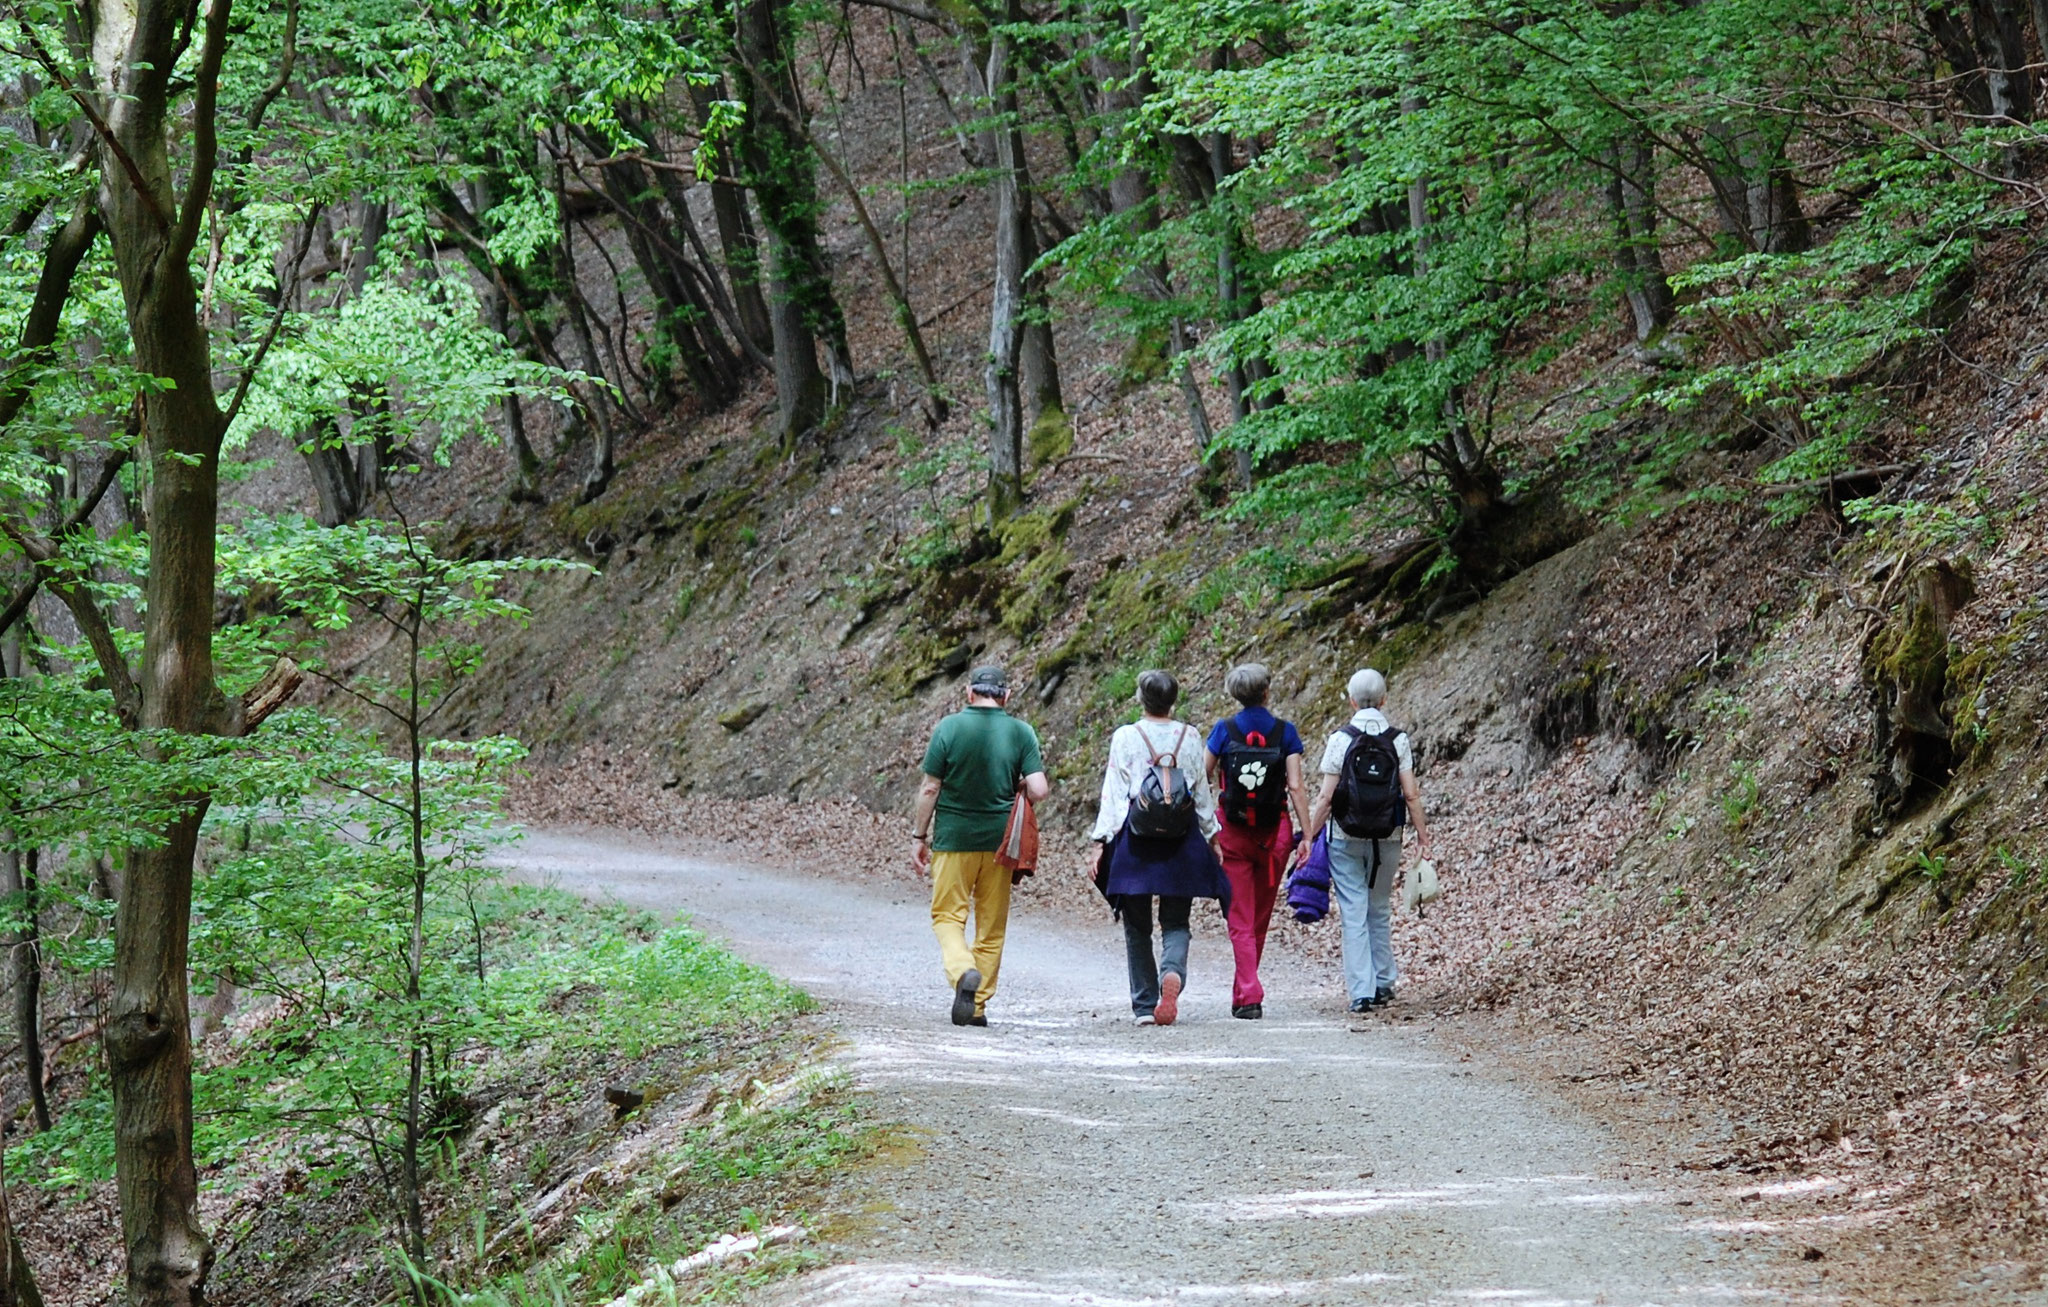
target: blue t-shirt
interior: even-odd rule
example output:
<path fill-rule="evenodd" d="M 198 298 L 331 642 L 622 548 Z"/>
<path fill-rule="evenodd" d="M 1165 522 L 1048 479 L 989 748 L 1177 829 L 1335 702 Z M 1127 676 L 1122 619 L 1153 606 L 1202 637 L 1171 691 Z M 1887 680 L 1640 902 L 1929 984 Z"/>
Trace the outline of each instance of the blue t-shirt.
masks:
<path fill-rule="evenodd" d="M 1304 752 L 1303 743 L 1293 722 L 1280 722 L 1265 706 L 1245 708 L 1234 716 L 1241 732 L 1247 735 L 1259 733 L 1271 741 L 1277 731 L 1280 735 L 1284 755 L 1298 755 Z M 1207 746 L 1210 753 L 1220 758 L 1229 742 L 1229 725 L 1231 717 L 1218 721 L 1208 737 Z"/>

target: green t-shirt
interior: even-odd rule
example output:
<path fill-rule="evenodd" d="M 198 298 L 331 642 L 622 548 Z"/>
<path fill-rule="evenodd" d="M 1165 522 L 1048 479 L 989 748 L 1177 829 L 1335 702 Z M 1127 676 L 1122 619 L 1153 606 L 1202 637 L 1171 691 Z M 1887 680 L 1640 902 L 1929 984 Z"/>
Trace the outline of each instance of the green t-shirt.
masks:
<path fill-rule="evenodd" d="M 943 782 L 937 802 L 931 848 L 943 852 L 995 851 L 1000 848 L 1020 778 L 1043 769 L 1038 738 L 1032 727 L 996 707 L 970 706 L 943 719 L 933 734 L 922 764 L 922 772 Z"/>

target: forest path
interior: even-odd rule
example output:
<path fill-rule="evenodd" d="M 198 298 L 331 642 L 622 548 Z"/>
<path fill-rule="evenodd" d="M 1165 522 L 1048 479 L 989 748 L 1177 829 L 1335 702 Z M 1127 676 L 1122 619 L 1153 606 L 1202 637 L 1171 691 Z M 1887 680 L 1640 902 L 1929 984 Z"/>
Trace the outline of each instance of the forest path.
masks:
<path fill-rule="evenodd" d="M 829 879 L 697 860 L 635 835 L 537 830 L 505 856 L 525 877 L 649 910 L 690 913 L 698 926 L 823 1000 L 850 1043 L 843 1057 L 877 1120 L 903 1122 L 920 1145 L 863 1173 L 879 1191 L 861 1217 L 826 1231 L 828 1266 L 765 1292 L 762 1302 L 817 1307 L 1219 1303 L 1401 1303 L 1628 1304 L 1819 1300 L 1760 1286 L 1775 1280 L 1761 1256 L 1716 1236 L 1689 1195 L 1630 1181 L 1627 1149 L 1593 1120 L 1475 1060 L 1465 1062 L 1399 1020 L 1347 1018 L 1335 979 L 1277 960 L 1268 979 L 1268 1019 L 1249 1023 L 1228 1016 L 1228 942 L 1197 925 L 1181 1025 L 1137 1028 L 1127 1006 L 1120 934 L 1106 918 L 1093 929 L 1019 905 L 988 1029 L 954 1028 L 919 885 Z"/>

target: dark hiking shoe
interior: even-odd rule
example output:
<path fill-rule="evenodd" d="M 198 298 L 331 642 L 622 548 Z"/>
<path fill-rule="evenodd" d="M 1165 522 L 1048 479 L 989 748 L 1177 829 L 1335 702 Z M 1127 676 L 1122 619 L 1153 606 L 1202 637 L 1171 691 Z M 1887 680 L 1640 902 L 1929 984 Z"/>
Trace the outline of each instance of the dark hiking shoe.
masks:
<path fill-rule="evenodd" d="M 1362 998 L 1353 1000 L 1349 1007 L 1349 1011 L 1354 1014 L 1368 1013 L 1374 1005 L 1372 1000 Z"/>
<path fill-rule="evenodd" d="M 1160 980 L 1161 995 L 1153 1014 L 1156 1025 L 1165 1026 L 1173 1025 L 1177 1018 L 1177 1004 L 1184 982 L 1178 973 L 1168 972 Z"/>
<path fill-rule="evenodd" d="M 1263 1015 L 1262 1004 L 1235 1005 L 1232 1009 L 1232 1016 L 1239 1019 L 1254 1020 L 1262 1019 Z"/>
<path fill-rule="evenodd" d="M 967 1023 L 969 1026 L 986 1028 L 989 1023 L 986 1015 L 974 1015 Z"/>
<path fill-rule="evenodd" d="M 978 969 L 970 968 L 960 978 L 956 985 L 951 1010 L 951 1021 L 957 1026 L 969 1025 L 975 1016 L 976 1002 L 976 992 L 983 981 Z"/>
<path fill-rule="evenodd" d="M 1394 1001 L 1396 994 L 1394 987 L 1386 986 L 1377 989 L 1373 998 L 1373 1005 L 1376 1007 L 1389 1005 Z"/>

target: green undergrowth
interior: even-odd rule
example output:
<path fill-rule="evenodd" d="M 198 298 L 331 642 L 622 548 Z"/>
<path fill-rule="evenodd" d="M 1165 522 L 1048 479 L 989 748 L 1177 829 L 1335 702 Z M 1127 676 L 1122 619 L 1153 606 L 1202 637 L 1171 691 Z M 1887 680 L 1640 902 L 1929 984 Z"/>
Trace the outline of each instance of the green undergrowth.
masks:
<path fill-rule="evenodd" d="M 652 915 L 587 903 L 559 891 L 494 883 L 479 889 L 474 906 L 483 944 L 489 1029 L 479 1030 L 466 1057 L 454 1057 L 444 1099 L 483 1092 L 508 1058 L 536 1056 L 562 1062 L 594 1048 L 636 1058 L 663 1044 L 685 1042 L 734 1023 L 776 1022 L 812 1009 L 808 996 L 684 927 L 662 927 Z M 333 1141 L 311 1141 L 289 1121 L 307 1115 L 305 1104 L 330 1090 L 321 1080 L 328 1059 L 305 1058 L 297 1040 L 268 1037 L 289 1015 L 273 1007 L 248 1014 L 225 1047 L 209 1046 L 194 1069 L 195 1148 L 201 1171 L 225 1166 L 290 1133 L 295 1150 L 314 1153 Z M 113 1107 L 103 1073 L 96 1072 L 90 1090 L 69 1105 L 54 1127 L 7 1150 L 8 1174 L 18 1182 L 64 1188 L 113 1178 Z M 334 994 L 337 1006 L 351 1001 L 347 994 Z"/>
<path fill-rule="evenodd" d="M 455 1250 L 428 1269 L 453 1300 L 502 1307 L 608 1302 L 650 1272 L 749 1224 L 804 1221 L 810 1192 L 866 1139 L 844 1080 L 818 1071 L 823 1037 L 793 1019 L 815 1008 L 808 996 L 688 928 L 549 889 L 484 882 L 464 910 L 471 958 L 486 973 L 476 1019 L 461 1046 L 435 1051 L 430 1208 L 434 1248 Z M 351 1047 L 347 1023 L 332 1020 L 317 1034 L 279 1003 L 235 1013 L 227 1035 L 202 1044 L 195 1073 L 195 1151 L 205 1185 L 227 1195 L 283 1191 L 262 1204 L 230 1199 L 215 1286 L 253 1301 L 332 1274 L 336 1239 L 361 1246 L 349 1259 L 360 1282 L 334 1289 L 375 1301 L 397 1281 L 378 1155 L 324 1101 L 350 1091 L 343 1069 L 380 1051 Z M 72 1195 L 113 1177 L 113 1108 L 103 1072 L 90 1085 L 63 1105 L 55 1127 L 8 1149 L 9 1179 Z M 629 1178 L 622 1186 L 593 1185 L 545 1231 L 518 1233 L 523 1217 L 569 1174 L 604 1165 Z M 695 1278 L 667 1302 L 711 1301 L 748 1279 L 804 1262 L 801 1246 Z M 636 1086 L 646 1105 L 616 1118 L 603 1095 L 610 1085 Z M 345 1011 L 355 996 L 335 990 L 324 1000 Z M 282 942 L 278 956 L 252 964 L 293 966 Z M 642 1130 L 653 1147 L 627 1147 Z"/>
<path fill-rule="evenodd" d="M 666 1269 L 729 1234 L 762 1233 L 777 1224 L 811 1224 L 810 1200 L 833 1170 L 855 1160 L 869 1149 L 869 1138 L 842 1078 L 818 1077 L 795 1101 L 763 1109 L 735 1100 L 706 1122 L 683 1131 L 646 1161 L 639 1180 L 608 1201 L 587 1204 L 575 1214 L 574 1233 L 554 1249 L 532 1248 L 526 1265 L 476 1279 L 452 1297 L 466 1307 L 565 1307 L 569 1304 L 604 1304 L 637 1289 L 642 1307 L 731 1301 L 761 1284 L 817 1264 L 818 1255 L 801 1240 L 764 1249 L 677 1279 Z"/>

